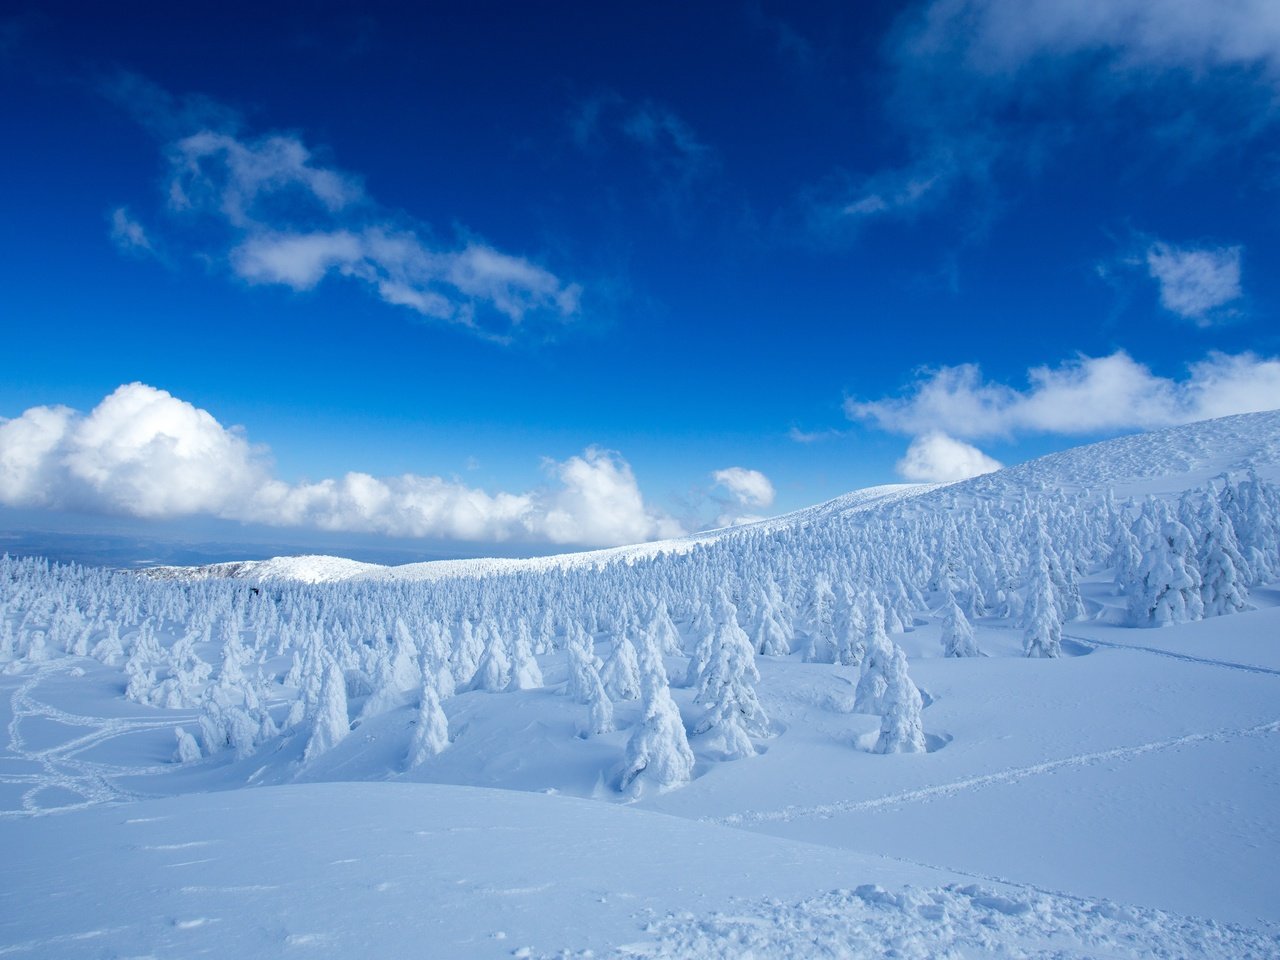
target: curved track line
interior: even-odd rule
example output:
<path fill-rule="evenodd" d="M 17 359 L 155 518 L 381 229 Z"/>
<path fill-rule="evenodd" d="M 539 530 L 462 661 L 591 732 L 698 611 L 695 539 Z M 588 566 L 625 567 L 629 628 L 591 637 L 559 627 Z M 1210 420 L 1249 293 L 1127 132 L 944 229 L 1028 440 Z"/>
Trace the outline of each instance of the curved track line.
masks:
<path fill-rule="evenodd" d="M 701 818 L 707 821 L 729 826 L 738 826 L 770 822 L 786 822 L 801 818 L 873 810 L 919 801 L 926 801 L 992 785 L 1012 782 L 1069 767 L 1085 766 L 1117 759 L 1125 759 L 1195 743 L 1228 741 L 1236 738 L 1280 733 L 1280 719 L 1250 727 L 1189 735 L 1136 745 L 1076 755 L 1056 760 L 1001 771 L 871 799 L 842 801 L 805 807 L 793 806 L 771 811 L 749 811 L 717 818 Z"/>
<path fill-rule="evenodd" d="M 1280 676 L 1280 669 L 1276 669 L 1228 661 L 1177 653 L 1159 648 L 1100 640 L 1065 634 L 1063 638 L 1097 648 L 1138 651 L 1173 659 L 1199 664 L 1232 669 L 1262 675 Z"/>

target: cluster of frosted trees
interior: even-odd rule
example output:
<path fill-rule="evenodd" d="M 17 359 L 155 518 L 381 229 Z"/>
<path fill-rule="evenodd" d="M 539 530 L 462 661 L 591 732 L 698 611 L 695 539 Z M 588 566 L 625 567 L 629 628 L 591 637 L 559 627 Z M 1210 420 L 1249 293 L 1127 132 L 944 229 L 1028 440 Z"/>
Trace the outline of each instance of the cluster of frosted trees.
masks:
<path fill-rule="evenodd" d="M 1087 613 L 1078 585 L 1082 576 L 1112 575 L 1136 625 L 1159 625 L 1243 610 L 1249 586 L 1280 578 L 1280 492 L 1251 474 L 1225 475 L 1177 500 L 1116 501 L 1109 492 L 1064 492 L 995 475 L 948 487 L 924 497 L 787 528 L 747 530 L 683 553 L 575 567 L 430 582 L 364 581 L 325 585 L 267 584 L 253 591 L 241 581 L 172 581 L 29 560 L 0 559 L 0 664 L 6 668 L 68 655 L 92 657 L 121 671 L 123 695 L 137 702 L 198 713 L 199 740 L 179 729 L 177 752 L 183 760 L 226 750 L 243 757 L 281 736 L 301 738 L 304 762 L 316 761 L 368 718 L 402 707 L 417 710 L 406 766 L 424 764 L 449 746 L 445 701 L 461 693 L 518 691 L 545 686 L 544 669 L 580 707 L 580 735 L 608 734 L 630 719 L 615 784 L 630 792 L 675 786 L 692 776 L 691 736 L 708 759 L 732 760 L 752 755 L 771 728 L 757 693 L 757 657 L 786 657 L 858 671 L 855 711 L 880 716 L 879 753 L 923 751 L 920 695 L 908 677 L 905 655 L 892 639 L 929 611 L 940 617 L 946 656 L 979 656 L 972 621 L 992 617 L 1021 626 L 1027 656 L 1060 656 L 1063 623 Z M 672 684 L 688 690 L 685 719 L 671 694 Z"/>

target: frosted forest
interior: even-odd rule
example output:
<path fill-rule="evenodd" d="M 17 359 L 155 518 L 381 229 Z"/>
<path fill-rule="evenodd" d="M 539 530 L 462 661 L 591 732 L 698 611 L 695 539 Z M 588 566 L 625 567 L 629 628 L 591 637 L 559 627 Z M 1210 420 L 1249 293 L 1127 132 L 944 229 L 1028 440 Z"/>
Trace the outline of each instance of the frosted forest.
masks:
<path fill-rule="evenodd" d="M 8 736 L 0 761 L 0 831 L 30 880 L 10 890 L 2 937 L 11 953 L 52 956 L 193 955 L 201 945 L 235 943 L 237 956 L 269 956 L 298 943 L 341 957 L 371 936 L 389 956 L 432 942 L 424 955 L 815 956 L 876 956 L 892 942 L 899 956 L 1276 956 L 1280 942 L 1264 877 L 1275 877 L 1276 684 L 1280 682 L 1280 413 L 1234 417 L 1086 446 L 959 483 L 871 488 L 794 515 L 652 545 L 497 564 L 481 561 L 380 568 L 318 557 L 129 572 L 6 556 L 0 561 L 0 654 Z M 372 881 L 356 866 L 313 888 L 300 864 L 373 823 L 385 834 L 368 840 L 386 861 L 371 904 L 357 907 Z M 264 850 L 263 862 L 226 862 L 214 854 L 232 842 Z M 312 929 L 294 929 L 291 902 L 316 897 Z M 123 903 L 98 904 L 92 891 L 120 884 Z M 66 870 L 51 865 L 80 817 Z M 75 940 L 39 935 L 99 923 Z M 138 873 L 137 862 L 168 858 L 165 871 Z M 1110 861 L 1140 843 L 1150 859 Z M 1218 852 L 1185 864 L 1202 844 Z"/>

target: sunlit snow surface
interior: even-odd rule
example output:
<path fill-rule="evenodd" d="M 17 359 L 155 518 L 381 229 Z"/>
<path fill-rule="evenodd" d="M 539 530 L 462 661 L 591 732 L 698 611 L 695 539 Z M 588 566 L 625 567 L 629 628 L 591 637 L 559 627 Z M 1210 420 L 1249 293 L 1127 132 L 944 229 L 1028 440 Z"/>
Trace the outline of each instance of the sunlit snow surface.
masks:
<path fill-rule="evenodd" d="M 761 656 L 758 692 L 776 732 L 750 759 L 723 763 L 695 736 L 696 778 L 684 788 L 626 803 L 611 781 L 640 704 L 617 702 L 617 732 L 584 739 L 575 734 L 584 707 L 557 693 L 566 676 L 563 653 L 540 656 L 545 687 L 506 693 L 466 692 L 446 701 L 452 745 L 409 774 L 403 768 L 417 710 L 410 703 L 366 719 L 329 753 L 301 767 L 305 733 L 286 734 L 239 761 L 228 751 L 187 765 L 173 762 L 175 725 L 194 729 L 195 710 L 160 710 L 124 700 L 121 668 L 65 655 L 0 675 L 0 849 L 6 853 L 0 901 L 0 956 L 71 957 L 478 956 L 815 957 L 1280 957 L 1280 820 L 1280 589 L 1255 586 L 1252 611 L 1154 630 L 1114 626 L 1123 602 L 1105 574 L 1081 581 L 1091 618 L 1066 623 L 1062 660 L 1024 659 L 1020 629 L 992 616 L 974 622 L 984 659 L 943 660 L 935 612 L 920 610 L 914 631 L 896 634 L 924 697 L 930 753 L 882 757 L 868 752 L 878 719 L 850 712 L 856 669 Z M 1280 416 L 1266 413 L 1090 446 L 949 488 L 879 488 L 767 523 L 808 525 L 889 502 L 925 511 L 940 494 L 1011 496 L 1044 488 L 1115 489 L 1117 496 L 1175 493 L 1242 466 L 1280 475 Z M 292 574 L 308 581 L 396 576 L 435 579 L 434 564 L 392 569 L 304 557 Z M 543 569 L 601 562 L 580 557 L 506 562 Z M 462 561 L 447 576 L 497 572 L 482 561 Z M 687 719 L 699 714 L 689 689 L 671 690 Z M 688 550 L 677 542 L 611 552 Z M 253 577 L 286 576 L 279 560 Z M 669 656 L 668 672 L 682 674 L 683 658 Z"/>

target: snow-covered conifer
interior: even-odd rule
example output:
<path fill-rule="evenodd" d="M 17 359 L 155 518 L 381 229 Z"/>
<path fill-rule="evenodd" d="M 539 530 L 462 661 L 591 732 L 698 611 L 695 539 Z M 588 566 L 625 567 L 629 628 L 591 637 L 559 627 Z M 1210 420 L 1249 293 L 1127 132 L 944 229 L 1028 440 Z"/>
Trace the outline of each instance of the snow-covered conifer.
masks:
<path fill-rule="evenodd" d="M 750 736 L 765 736 L 768 732 L 768 719 L 756 696 L 755 685 L 759 680 L 752 646 L 746 634 L 737 623 L 735 607 L 722 592 L 718 606 L 720 621 L 716 626 L 709 661 L 701 679 L 697 700 L 709 707 L 695 732 L 709 735 L 709 741 L 718 748 L 727 760 L 751 756 L 757 753 Z"/>
<path fill-rule="evenodd" d="M 945 657 L 973 657 L 981 655 L 971 624 L 954 599 L 950 599 L 944 609 L 941 639 Z"/>
<path fill-rule="evenodd" d="M 901 648 L 894 644 L 884 668 L 885 688 L 882 700 L 882 712 L 880 734 L 873 751 L 881 754 L 926 752 L 926 744 L 922 722 L 923 702 L 919 691 L 908 675 L 906 657 Z"/>
<path fill-rule="evenodd" d="M 660 600 L 654 605 L 649 624 L 649 635 L 656 644 L 660 654 L 670 656 L 679 656 L 683 654 L 679 632 L 671 618 L 668 606 L 665 600 Z"/>
<path fill-rule="evenodd" d="M 308 763 L 331 749 L 351 732 L 347 704 L 346 683 L 342 668 L 331 658 L 325 669 L 322 689 L 312 732 L 304 752 L 303 762 Z"/>
<path fill-rule="evenodd" d="M 175 761 L 179 763 L 189 763 L 201 759 L 202 754 L 199 746 L 194 737 L 181 727 L 175 727 L 175 733 L 177 744 L 174 756 Z"/>
<path fill-rule="evenodd" d="M 836 645 L 833 622 L 835 597 L 828 578 L 819 574 L 815 579 L 805 605 L 799 613 L 804 632 L 804 661 L 809 662 L 834 663 L 836 658 Z"/>
<path fill-rule="evenodd" d="M 693 648 L 687 668 L 684 684 L 685 687 L 696 687 L 709 659 L 715 624 L 709 604 L 702 602 L 692 625 L 694 640 Z"/>
<path fill-rule="evenodd" d="M 678 708 L 671 697 L 668 685 L 659 683 L 644 704 L 644 717 L 627 742 L 618 782 L 620 790 L 637 797 L 649 788 L 661 792 L 683 785 L 692 779 L 694 759 Z"/>
<path fill-rule="evenodd" d="M 512 661 L 508 689 L 515 690 L 533 689 L 543 686 L 543 675 L 534 657 L 532 640 L 526 622 L 521 618 L 516 621 L 512 649 Z"/>
<path fill-rule="evenodd" d="M 1198 532 L 1196 558 L 1201 577 L 1200 590 L 1205 616 L 1217 616 L 1239 612 L 1248 608 L 1247 585 L 1250 579 L 1247 563 L 1241 553 L 1231 520 L 1212 496 L 1205 496 L 1193 518 Z"/>
<path fill-rule="evenodd" d="M 611 653 L 601 673 L 605 688 L 613 700 L 636 700 L 641 695 L 637 654 L 635 647 L 627 633 L 629 626 L 623 623 L 615 636 Z"/>
<path fill-rule="evenodd" d="M 1129 606 L 1132 623 L 1141 626 L 1160 626 L 1202 619 L 1205 605 L 1201 596 L 1201 577 L 1195 561 L 1195 550 L 1190 531 L 1172 516 L 1162 501 L 1149 500 L 1144 507 L 1144 513 L 1150 517 L 1149 531 L 1141 543 L 1142 560 L 1134 588 L 1129 597 Z"/>
<path fill-rule="evenodd" d="M 859 680 L 855 690 L 854 713 L 883 714 L 885 706 L 885 694 L 887 687 L 887 672 L 895 646 L 885 632 L 882 618 L 876 615 L 878 605 L 873 605 L 868 621 L 865 652 L 862 659 Z"/>
<path fill-rule="evenodd" d="M 407 767 L 412 770 L 442 752 L 449 744 L 447 717 L 441 705 L 436 689 L 437 679 L 433 672 L 423 675 L 420 704 L 407 758 Z"/>
<path fill-rule="evenodd" d="M 506 689 L 511 680 L 511 666 L 504 641 L 497 629 L 485 623 L 476 632 L 484 634 L 483 652 L 473 678 L 467 689 L 494 692 L 500 692 Z"/>

